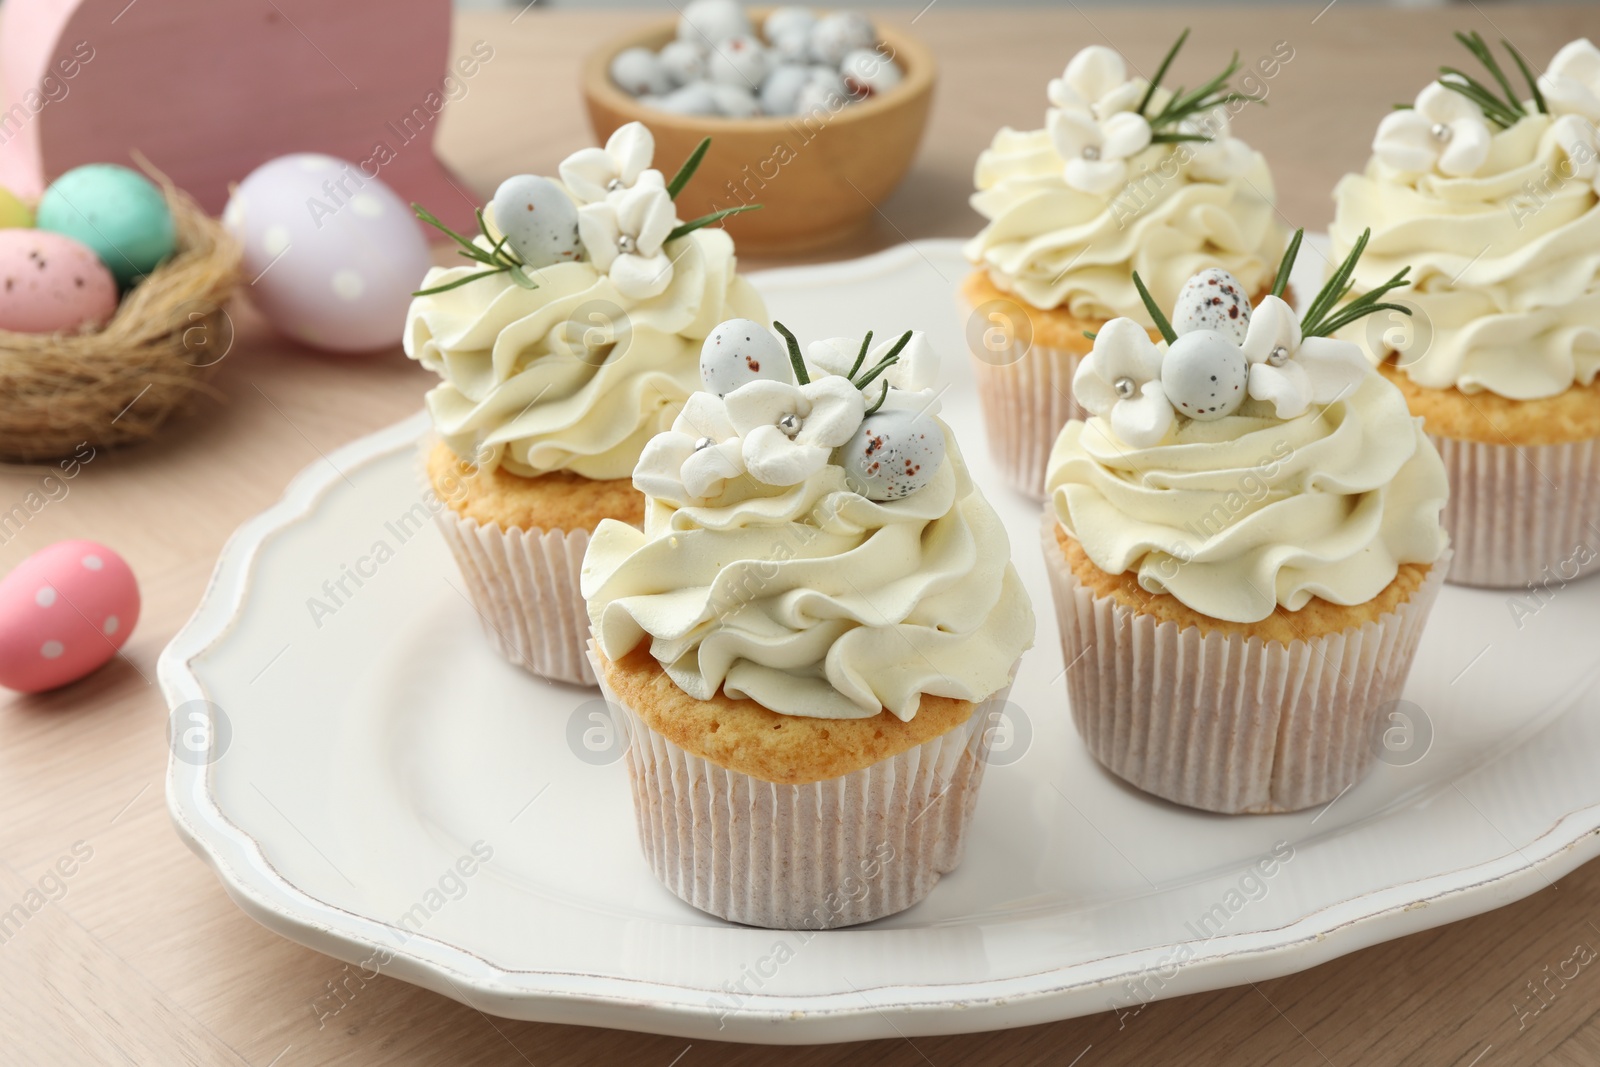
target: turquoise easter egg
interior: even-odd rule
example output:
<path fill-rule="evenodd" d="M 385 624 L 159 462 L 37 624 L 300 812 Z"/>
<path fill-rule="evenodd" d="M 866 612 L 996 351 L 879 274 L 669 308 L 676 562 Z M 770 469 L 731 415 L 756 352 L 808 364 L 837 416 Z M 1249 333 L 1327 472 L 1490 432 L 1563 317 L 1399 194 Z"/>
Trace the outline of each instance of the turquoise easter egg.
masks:
<path fill-rule="evenodd" d="M 40 229 L 70 236 L 93 250 L 124 289 L 137 282 L 173 253 L 176 242 L 174 220 L 161 191 L 145 177 L 125 167 L 109 164 L 92 164 L 73 168 L 48 186 L 37 208 L 35 225 Z"/>

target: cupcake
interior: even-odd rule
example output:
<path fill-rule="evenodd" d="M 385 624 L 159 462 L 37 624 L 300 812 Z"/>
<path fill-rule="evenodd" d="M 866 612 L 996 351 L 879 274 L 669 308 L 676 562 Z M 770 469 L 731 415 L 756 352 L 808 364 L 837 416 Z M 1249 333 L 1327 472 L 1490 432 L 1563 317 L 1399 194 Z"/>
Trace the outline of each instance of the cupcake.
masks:
<path fill-rule="evenodd" d="M 1362 315 L 1399 306 L 1380 299 L 1403 275 L 1346 308 L 1334 305 L 1354 266 L 1354 252 L 1300 317 L 1277 295 L 1268 295 L 1242 322 L 1193 311 L 1167 320 L 1152 299 L 1148 307 L 1166 344 L 1153 343 L 1139 322 L 1117 318 L 1104 326 L 1077 372 L 1073 391 L 1090 416 L 1065 426 L 1051 454 L 1043 542 L 1060 627 L 1072 716 L 1090 751 L 1106 768 L 1140 789 L 1187 806 L 1225 813 L 1291 811 L 1330 801 L 1365 772 L 1373 755 L 1381 713 L 1402 691 L 1426 615 L 1448 568 L 1448 539 L 1438 519 L 1448 493 L 1443 464 L 1398 389 L 1374 370 L 1358 346 L 1328 335 Z M 1297 233 L 1272 289 L 1280 293 L 1300 237 Z"/>
<path fill-rule="evenodd" d="M 1227 87 L 1240 66 L 1236 59 L 1204 86 L 1191 92 L 1166 90 L 1161 79 L 1188 34 L 1184 31 L 1151 82 L 1128 78 L 1122 56 L 1103 46 L 1086 47 L 1049 86 L 1046 129 L 1024 132 L 1003 127 L 977 161 L 972 205 L 988 222 L 965 250 L 975 269 L 962 285 L 969 345 L 992 456 L 1013 486 L 1035 498 L 1043 495 L 1046 461 L 1063 424 L 1086 413 L 1072 398 L 1071 382 L 1089 344 L 1084 335 L 1121 316 L 1154 327 L 1129 279 L 1135 269 L 1144 277 L 1161 306 L 1171 307 L 1184 281 L 1206 267 L 1223 268 L 1242 284 L 1248 297 L 1264 293 L 1287 233 L 1276 217 L 1273 181 L 1263 157 L 1230 134 L 1230 118 L 1252 97 Z"/>
<path fill-rule="evenodd" d="M 594 631 L 592 658 L 602 689 L 630 727 L 629 770 L 642 849 L 661 883 L 692 906 L 732 921 L 771 928 L 821 929 L 869 921 L 911 907 L 960 862 L 992 731 L 1021 653 L 1031 645 L 1035 622 L 998 517 L 974 485 L 948 428 L 936 416 L 935 359 L 920 334 L 906 333 L 889 345 L 844 338 L 800 346 L 781 325 L 789 350 L 754 323 L 732 322 L 711 333 L 701 356 L 706 390 L 692 396 L 671 429 L 649 442 L 633 478 L 647 498 L 644 530 L 614 520 L 600 523 L 584 561 L 583 586 Z"/>
<path fill-rule="evenodd" d="M 1380 123 L 1365 172 L 1346 176 L 1335 189 L 1334 247 L 1342 253 L 1369 227 L 1373 237 L 1353 278 L 1356 295 L 1375 287 L 1401 263 L 1412 264 L 1411 321 L 1373 322 L 1349 331 L 1405 396 L 1443 457 L 1453 492 L 1443 517 L 1456 551 L 1450 580 L 1475 586 L 1549 588 L 1600 568 L 1600 260 L 1600 146 L 1594 124 L 1600 117 L 1600 51 L 1585 39 L 1564 46 L 1538 81 L 1511 47 L 1504 67 L 1479 36 L 1457 35 L 1487 72 L 1481 80 L 1461 71 L 1448 73 L 1422 90 L 1412 107 L 1395 111 Z"/>
<path fill-rule="evenodd" d="M 588 622 L 579 591 L 579 571 L 591 534 L 604 519 L 642 524 L 645 500 L 629 480 L 646 442 L 673 422 L 687 397 L 699 386 L 699 347 L 713 326 L 733 316 L 765 320 L 764 306 L 752 287 L 737 275 L 733 244 L 724 230 L 706 227 L 726 212 L 684 223 L 677 218 L 673 199 L 694 171 L 705 145 L 669 183 L 652 165 L 653 141 L 646 127 L 636 123 L 619 128 L 603 149 L 583 149 L 560 164 L 560 181 L 525 174 L 501 184 L 473 239 L 451 232 L 420 208 L 418 215 L 451 235 L 470 264 L 430 270 L 409 310 L 403 348 L 443 380 L 426 395 L 436 439 L 426 446 L 427 483 L 443 503 L 434 513 L 491 643 L 508 660 L 548 679 L 594 686 L 587 653 Z"/>

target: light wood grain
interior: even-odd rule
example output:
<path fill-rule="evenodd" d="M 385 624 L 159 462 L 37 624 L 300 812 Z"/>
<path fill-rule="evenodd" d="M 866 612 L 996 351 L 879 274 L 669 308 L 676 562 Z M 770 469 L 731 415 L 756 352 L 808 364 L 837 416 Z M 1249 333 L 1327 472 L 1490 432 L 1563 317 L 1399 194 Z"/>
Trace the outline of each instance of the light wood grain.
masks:
<path fill-rule="evenodd" d="M 245 307 L 235 309 L 239 337 L 216 382 L 226 398 L 146 448 L 101 456 L 17 536 L 0 543 L 0 570 L 61 537 L 101 538 L 125 554 L 142 580 L 146 611 L 122 658 L 83 683 L 44 697 L 0 696 L 0 906 L 10 906 L 79 840 L 94 850 L 53 901 L 0 946 L 0 1061 L 9 1064 L 540 1064 L 879 1064 L 1318 1064 L 1590 1065 L 1600 1060 L 1600 967 L 1587 966 L 1518 1027 L 1530 990 L 1581 944 L 1600 949 L 1600 864 L 1589 864 L 1535 895 L 1493 913 L 1375 947 L 1281 980 L 1154 1004 L 1125 1019 L 1104 1015 L 1004 1033 L 773 1050 L 502 1020 L 385 977 L 360 986 L 345 1009 L 320 1027 L 311 1003 L 345 967 L 273 935 L 243 915 L 172 832 L 164 810 L 165 710 L 152 681 L 157 653 L 193 608 L 227 534 L 274 500 L 294 473 L 336 446 L 414 412 L 429 378 L 393 352 L 364 360 L 326 358 L 275 339 Z M 1296 55 L 1271 84 L 1269 107 L 1240 117 L 1238 132 L 1270 156 L 1287 220 L 1316 229 L 1328 224 L 1332 182 L 1364 159 L 1373 126 L 1393 101 L 1410 99 L 1435 65 L 1458 61 L 1448 32 L 1459 27 L 1511 38 L 1537 63 L 1572 36 L 1600 36 L 1600 10 L 1463 6 L 1448 12 L 1392 13 L 1335 3 L 1313 23 L 1319 6 L 1183 15 L 1196 31 L 1175 76 L 1191 84 L 1233 46 L 1248 63 L 1286 39 Z M 936 3 L 912 28 L 937 53 L 943 73 L 924 150 L 906 184 L 875 208 L 875 222 L 847 245 L 809 258 L 856 256 L 911 237 L 972 234 L 978 221 L 966 206 L 973 157 L 998 125 L 1038 123 L 1045 83 L 1079 45 L 1108 40 L 1146 70 L 1176 34 L 1175 9 L 945 12 Z M 623 16 L 533 12 L 460 17 L 451 55 L 484 39 L 496 52 L 443 119 L 442 151 L 481 197 L 513 171 L 551 172 L 562 156 L 590 141 L 576 83 L 581 55 Z M 6 507 L 38 482 L 39 470 L 0 468 L 0 505 Z"/>

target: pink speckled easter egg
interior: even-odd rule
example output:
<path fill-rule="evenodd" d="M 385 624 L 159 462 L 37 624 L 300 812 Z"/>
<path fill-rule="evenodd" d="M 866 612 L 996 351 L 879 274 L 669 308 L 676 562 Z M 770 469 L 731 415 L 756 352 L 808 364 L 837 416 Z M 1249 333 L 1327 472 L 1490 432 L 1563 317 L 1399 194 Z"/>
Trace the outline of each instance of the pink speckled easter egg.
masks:
<path fill-rule="evenodd" d="M 108 322 L 118 307 L 118 289 L 114 278 L 95 253 L 75 239 L 55 233 L 29 229 L 0 229 L 0 330 L 27 333 L 77 332 L 82 326 L 99 327 Z"/>
<path fill-rule="evenodd" d="M 107 547 L 85 539 L 58 542 L 29 556 L 0 581 L 0 686 L 24 692 L 41 692 L 77 680 L 110 660 L 127 640 L 139 617 L 140 597 L 136 580 L 126 561 Z"/>
<path fill-rule="evenodd" d="M 427 247 L 410 208 L 369 168 L 312 152 L 274 158 L 256 169 L 238 185 L 221 219 L 243 247 L 243 276 L 252 283 L 242 289 L 275 328 L 311 346 L 332 351 L 361 352 L 399 345 L 412 291 L 419 287 L 431 263 Z"/>

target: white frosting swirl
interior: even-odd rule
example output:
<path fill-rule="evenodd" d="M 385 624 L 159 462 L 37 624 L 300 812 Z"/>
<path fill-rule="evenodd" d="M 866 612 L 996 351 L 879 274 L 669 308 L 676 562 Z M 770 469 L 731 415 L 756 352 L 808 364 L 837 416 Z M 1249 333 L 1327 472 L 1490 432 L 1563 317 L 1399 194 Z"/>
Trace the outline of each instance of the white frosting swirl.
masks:
<path fill-rule="evenodd" d="M 1575 173 L 1551 116 L 1534 114 L 1492 137 L 1486 161 L 1468 178 L 1398 171 L 1373 158 L 1363 174 L 1346 175 L 1335 189 L 1336 215 L 1330 231 L 1337 261 L 1368 226 L 1373 234 L 1354 275 L 1356 294 L 1372 288 L 1409 264 L 1411 286 L 1394 296 L 1421 311 L 1411 325 L 1377 319 L 1357 322 L 1340 334 L 1363 343 L 1375 358 L 1387 355 L 1395 341 L 1384 342 L 1385 329 L 1415 330 L 1401 347 L 1405 372 L 1420 385 L 1474 393 L 1487 390 L 1512 399 L 1546 398 L 1594 381 L 1600 370 L 1600 212 L 1594 187 Z"/>
<path fill-rule="evenodd" d="M 404 351 L 445 379 L 427 395 L 427 405 L 439 435 L 458 455 L 526 477 L 564 469 L 592 479 L 628 478 L 647 440 L 668 427 L 689 394 L 699 388 L 700 343 L 714 326 L 727 318 L 767 319 L 763 303 L 752 287 L 737 275 L 733 244 L 726 231 L 707 227 L 678 240 L 668 249 L 675 264 L 671 284 L 663 293 L 645 300 L 628 299 L 590 261 L 563 263 L 533 271 L 538 289 L 523 289 L 502 275 L 478 280 L 449 291 L 416 298 L 409 309 Z M 439 286 L 482 268 L 469 265 L 430 270 L 422 287 Z"/>
<path fill-rule="evenodd" d="M 1105 418 L 1069 422 L 1051 454 L 1047 484 L 1057 518 L 1099 569 L 1115 575 L 1133 570 L 1145 591 L 1171 594 L 1194 610 L 1220 620 L 1255 623 L 1280 607 L 1298 611 L 1314 596 L 1345 606 L 1369 601 L 1394 579 L 1401 562 L 1432 563 L 1447 543 L 1438 517 L 1449 492 L 1442 462 L 1395 386 L 1372 373 L 1346 398 L 1284 422 L 1272 417 L 1270 405 L 1248 402 L 1239 414 L 1208 422 L 1186 420 L 1158 446 L 1135 449 L 1115 439 Z"/>
<path fill-rule="evenodd" d="M 1032 644 L 1035 618 L 1010 557 L 1008 537 L 995 512 L 974 487 L 947 429 L 946 459 L 928 486 L 899 500 L 877 503 L 847 489 L 844 469 L 831 464 L 791 487 L 766 486 L 746 476 L 729 479 L 718 498 L 690 507 L 650 499 L 644 532 L 609 519 L 598 527 L 585 558 L 582 585 L 598 646 L 610 658 L 626 655 L 648 636 L 651 653 L 678 686 L 695 699 L 710 699 L 719 689 L 782 714 L 840 719 L 869 717 L 886 708 L 904 721 L 915 716 L 922 693 L 978 701 L 1006 685 L 1018 656 Z"/>
<path fill-rule="evenodd" d="M 977 161 L 972 206 L 990 222 L 965 248 L 968 259 L 988 272 L 994 283 L 1037 308 L 1064 308 L 1079 319 L 1094 321 L 1124 316 L 1148 323 L 1148 314 L 1130 279 L 1136 269 L 1161 307 L 1171 307 L 1185 281 L 1204 268 L 1223 266 L 1251 293 L 1266 287 L 1285 241 L 1285 227 L 1276 219 L 1273 180 L 1261 155 L 1233 142 L 1250 157 L 1239 176 L 1217 181 L 1200 180 L 1191 159 L 1196 149 L 1183 145 L 1152 145 L 1129 159 L 1130 180 L 1107 197 L 1070 188 L 1063 177 L 1063 161 L 1046 130 L 1023 132 L 1003 127 Z"/>

